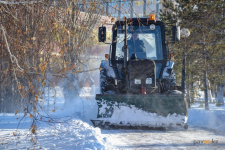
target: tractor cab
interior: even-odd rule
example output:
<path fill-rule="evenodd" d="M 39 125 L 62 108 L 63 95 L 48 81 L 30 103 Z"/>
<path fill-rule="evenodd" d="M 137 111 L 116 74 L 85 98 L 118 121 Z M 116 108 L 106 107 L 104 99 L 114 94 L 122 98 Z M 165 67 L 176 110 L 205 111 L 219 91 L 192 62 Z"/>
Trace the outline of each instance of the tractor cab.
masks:
<path fill-rule="evenodd" d="M 154 61 L 156 65 L 156 75 L 157 79 L 161 77 L 162 75 L 162 70 L 165 66 L 168 59 L 169 59 L 168 52 L 166 49 L 164 30 L 164 26 L 162 22 L 153 20 L 149 20 L 149 18 L 144 18 L 138 19 L 134 18 L 132 19 L 128 19 L 127 32 L 127 41 L 128 57 L 128 61 L 132 58 L 132 54 L 137 59 L 143 59 L 154 60 Z M 124 67 L 124 53 L 125 31 L 125 26 L 123 21 L 117 21 L 112 30 L 113 34 L 113 40 L 110 53 L 110 64 L 115 67 L 117 68 L 122 65 Z M 120 76 L 118 77 L 122 78 L 124 77 Z"/>

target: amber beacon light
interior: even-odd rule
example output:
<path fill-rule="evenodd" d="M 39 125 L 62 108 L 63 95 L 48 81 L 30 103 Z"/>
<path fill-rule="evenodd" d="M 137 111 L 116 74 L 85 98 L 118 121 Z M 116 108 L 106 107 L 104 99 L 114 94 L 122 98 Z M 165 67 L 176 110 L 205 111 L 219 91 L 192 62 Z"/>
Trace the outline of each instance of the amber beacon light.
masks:
<path fill-rule="evenodd" d="M 153 21 L 155 20 L 155 15 L 153 14 L 150 15 L 150 20 L 154 20 Z"/>

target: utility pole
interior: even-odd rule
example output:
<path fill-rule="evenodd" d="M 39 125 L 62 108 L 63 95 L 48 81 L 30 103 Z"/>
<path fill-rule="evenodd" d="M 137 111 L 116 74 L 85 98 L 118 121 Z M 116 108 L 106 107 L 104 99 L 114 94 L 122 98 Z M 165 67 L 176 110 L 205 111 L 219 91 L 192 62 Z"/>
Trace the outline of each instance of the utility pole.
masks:
<path fill-rule="evenodd" d="M 188 108 L 190 108 L 190 103 L 191 101 L 190 98 L 191 100 L 190 96 L 191 98 L 190 91 L 190 87 L 191 89 L 190 82 L 190 72 L 188 73 L 188 77 L 187 90 L 187 98 L 188 104 Z M 188 68 L 190 68 L 190 60 L 188 63 Z"/>
<path fill-rule="evenodd" d="M 185 71 L 186 63 L 186 53 L 184 48 L 183 53 L 183 57 L 182 70 L 182 84 L 181 82 L 182 90 L 183 94 L 186 94 L 186 79 L 185 81 L 186 75 L 185 76 L 186 72 L 186 69 Z"/>

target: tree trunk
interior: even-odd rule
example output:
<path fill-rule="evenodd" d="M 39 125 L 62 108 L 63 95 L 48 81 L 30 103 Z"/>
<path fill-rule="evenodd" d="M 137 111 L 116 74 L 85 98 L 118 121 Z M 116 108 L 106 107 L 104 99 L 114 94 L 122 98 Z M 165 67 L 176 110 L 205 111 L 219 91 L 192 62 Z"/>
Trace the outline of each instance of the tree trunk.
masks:
<path fill-rule="evenodd" d="M 224 88 L 223 84 L 219 83 L 221 84 L 218 84 L 218 88 L 217 97 L 217 104 L 218 106 L 223 105 L 224 105 L 223 94 L 224 94 L 223 90 Z"/>
<path fill-rule="evenodd" d="M 204 95 L 205 99 L 205 110 L 209 110 L 208 101 L 208 93 L 207 80 L 207 71 L 204 71 L 204 93 L 205 97 Z"/>
<path fill-rule="evenodd" d="M 191 95 L 191 103 L 194 103 L 195 94 L 194 87 L 193 77 L 193 73 L 191 71 L 191 81 L 190 85 Z"/>
<path fill-rule="evenodd" d="M 1 84 L 0 86 L 0 114 L 1 112 L 2 103 L 1 92 Z"/>
<path fill-rule="evenodd" d="M 213 102 L 213 100 L 211 90 L 211 86 L 209 80 L 207 79 L 208 93 L 209 102 Z"/>
<path fill-rule="evenodd" d="M 215 89 L 210 90 L 212 91 L 212 97 L 216 98 L 214 97 L 216 97 L 215 94 Z"/>

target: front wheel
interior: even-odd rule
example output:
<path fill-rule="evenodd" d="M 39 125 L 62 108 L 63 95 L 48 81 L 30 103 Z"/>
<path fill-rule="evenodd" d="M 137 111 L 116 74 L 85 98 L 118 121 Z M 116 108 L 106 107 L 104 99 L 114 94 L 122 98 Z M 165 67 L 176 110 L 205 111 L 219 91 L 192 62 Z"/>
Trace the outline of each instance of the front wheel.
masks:
<path fill-rule="evenodd" d="M 114 78 L 107 76 L 106 69 L 104 69 L 100 71 L 100 93 L 103 94 L 115 94 L 115 91 Z"/>

